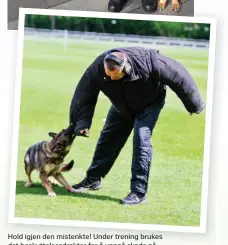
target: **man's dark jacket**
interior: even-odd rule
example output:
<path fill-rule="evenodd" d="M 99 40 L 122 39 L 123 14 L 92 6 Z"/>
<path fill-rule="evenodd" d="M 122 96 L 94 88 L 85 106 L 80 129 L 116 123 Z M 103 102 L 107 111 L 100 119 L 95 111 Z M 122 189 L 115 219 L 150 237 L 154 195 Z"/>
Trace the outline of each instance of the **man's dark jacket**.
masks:
<path fill-rule="evenodd" d="M 153 107 L 163 106 L 165 99 L 167 85 L 174 91 L 181 100 L 189 113 L 199 113 L 205 108 L 197 87 L 191 76 L 183 66 L 178 62 L 159 53 L 159 51 L 140 47 L 129 47 L 127 48 L 120 48 L 107 51 L 102 54 L 89 66 L 80 80 L 77 86 L 71 103 L 70 112 L 70 122 L 75 125 L 75 131 L 78 133 L 80 129 L 90 128 L 99 92 L 102 91 L 110 100 L 113 105 L 127 120 L 131 120 L 138 115 Z M 125 53 L 131 65 L 132 69 L 123 79 L 116 81 L 112 81 L 105 73 L 103 60 L 106 54 L 115 51 L 119 51 Z"/>

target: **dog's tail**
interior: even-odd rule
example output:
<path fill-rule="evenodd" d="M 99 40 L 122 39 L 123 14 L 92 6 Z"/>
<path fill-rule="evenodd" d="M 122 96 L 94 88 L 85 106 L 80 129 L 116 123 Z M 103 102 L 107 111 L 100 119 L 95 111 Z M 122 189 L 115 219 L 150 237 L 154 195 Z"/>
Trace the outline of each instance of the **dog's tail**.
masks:
<path fill-rule="evenodd" d="M 73 161 L 69 161 L 71 162 L 62 166 L 61 171 L 62 172 L 70 171 L 72 168 L 74 164 L 74 160 L 71 160 Z"/>

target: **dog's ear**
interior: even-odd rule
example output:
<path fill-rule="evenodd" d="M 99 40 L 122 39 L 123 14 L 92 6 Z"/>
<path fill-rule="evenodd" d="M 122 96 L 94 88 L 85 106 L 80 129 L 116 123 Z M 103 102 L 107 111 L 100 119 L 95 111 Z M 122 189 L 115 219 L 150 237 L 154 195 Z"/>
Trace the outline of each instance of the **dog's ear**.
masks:
<path fill-rule="evenodd" d="M 57 134 L 53 132 L 49 132 L 48 135 L 53 138 L 57 135 Z"/>

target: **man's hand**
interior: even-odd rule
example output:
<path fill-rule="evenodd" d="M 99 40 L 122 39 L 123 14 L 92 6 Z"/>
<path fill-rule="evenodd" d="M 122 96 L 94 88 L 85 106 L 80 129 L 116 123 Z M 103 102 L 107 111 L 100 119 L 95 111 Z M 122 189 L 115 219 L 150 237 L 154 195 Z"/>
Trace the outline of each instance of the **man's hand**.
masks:
<path fill-rule="evenodd" d="M 84 130 L 80 130 L 80 131 L 79 134 L 80 132 L 79 136 L 89 137 L 89 129 L 82 129 Z"/>

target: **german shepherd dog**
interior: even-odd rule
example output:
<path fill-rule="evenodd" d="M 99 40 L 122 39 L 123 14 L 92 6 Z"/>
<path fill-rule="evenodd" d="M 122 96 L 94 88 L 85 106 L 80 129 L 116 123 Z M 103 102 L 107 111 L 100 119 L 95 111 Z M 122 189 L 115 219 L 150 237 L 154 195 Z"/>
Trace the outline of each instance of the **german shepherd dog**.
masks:
<path fill-rule="evenodd" d="M 178 12 L 179 12 L 181 8 L 180 4 L 184 4 L 187 0 L 171 0 L 172 4 L 172 10 Z M 166 7 L 168 1 L 166 0 L 158 0 L 158 10 L 164 10 Z"/>
<path fill-rule="evenodd" d="M 74 140 L 76 135 L 74 135 L 72 126 L 70 126 L 66 129 L 64 129 L 58 134 L 51 132 L 48 134 L 53 138 L 49 141 L 45 141 L 32 145 L 27 151 L 24 158 L 25 167 L 25 171 L 27 176 L 27 182 L 25 183 L 25 187 L 30 187 L 32 184 L 31 175 L 32 171 L 36 169 L 39 173 L 39 176 L 41 180 L 43 185 L 47 190 L 49 197 L 55 197 L 56 195 L 53 190 L 50 183 L 49 176 L 64 186 L 67 191 L 72 192 L 76 192 L 68 183 L 63 176 L 61 172 L 63 172 L 71 170 L 74 164 L 73 160 L 68 164 L 63 164 L 63 160 L 70 150 L 72 144 Z"/>

